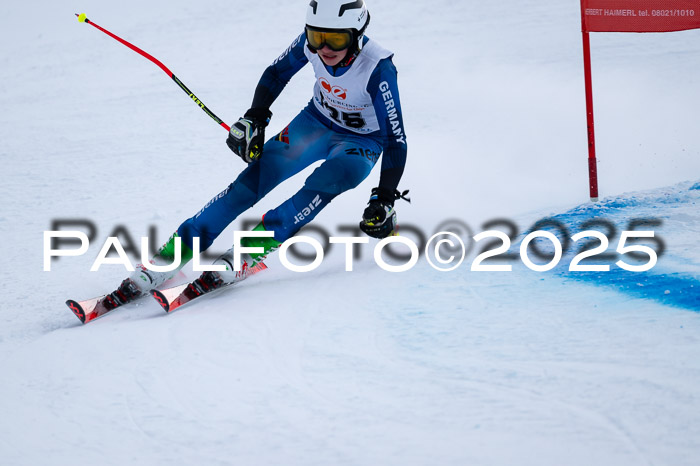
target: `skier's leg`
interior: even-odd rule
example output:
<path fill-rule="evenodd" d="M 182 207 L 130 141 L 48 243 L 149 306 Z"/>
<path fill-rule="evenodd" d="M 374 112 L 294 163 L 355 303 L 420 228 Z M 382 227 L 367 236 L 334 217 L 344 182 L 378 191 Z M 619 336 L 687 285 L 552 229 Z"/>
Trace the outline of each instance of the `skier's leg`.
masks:
<path fill-rule="evenodd" d="M 148 270 L 141 265 L 129 278 L 142 292 L 155 288 L 176 275 L 179 270 L 187 264 L 193 255 L 193 237 L 200 237 L 200 251 L 206 250 L 220 233 L 241 213 L 256 203 L 280 183 L 316 161 L 322 159 L 332 133 L 306 112 L 302 111 L 281 133 L 271 139 L 265 144 L 263 155 L 259 160 L 248 165 L 232 184 L 209 202 L 196 215 L 182 223 L 175 233 L 153 258 L 152 262 L 158 265 L 168 265 L 174 262 L 175 238 L 181 238 L 181 262 L 178 268 L 170 272 L 156 272 Z"/>
<path fill-rule="evenodd" d="M 381 152 L 381 145 L 371 138 L 335 134 L 333 139 L 330 153 L 327 158 L 307 179 L 303 188 L 277 208 L 267 212 L 263 217 L 263 221 L 253 231 L 274 231 L 274 238 L 244 238 L 241 242 L 241 246 L 262 248 L 263 252 L 256 254 L 241 254 L 240 271 L 236 273 L 232 247 L 213 263 L 227 267 L 225 272 L 206 272 L 202 276 L 218 286 L 225 282 L 234 282 L 246 279 L 249 270 L 255 270 L 269 253 L 273 252 L 287 239 L 308 223 L 329 203 L 339 194 L 357 186 L 367 177 Z"/>
<path fill-rule="evenodd" d="M 266 230 L 275 232 L 274 240 L 283 242 L 294 235 L 305 225 L 312 221 L 320 211 L 324 208 L 338 195 L 359 185 L 369 174 L 382 151 L 381 145 L 375 139 L 359 136 L 338 135 L 334 138 L 342 138 L 342 142 L 337 142 L 333 147 L 328 157 L 307 179 L 302 189 L 278 207 L 266 213 L 264 217 L 264 225 Z"/>
<path fill-rule="evenodd" d="M 206 250 L 224 229 L 243 212 L 250 208 L 283 181 L 325 156 L 332 132 L 303 110 L 281 133 L 271 139 L 265 144 L 262 157 L 257 161 L 248 165 L 232 184 L 216 196 L 195 215 L 181 224 L 177 231 L 185 244 L 192 247 L 194 237 L 199 237 L 201 251 Z"/>

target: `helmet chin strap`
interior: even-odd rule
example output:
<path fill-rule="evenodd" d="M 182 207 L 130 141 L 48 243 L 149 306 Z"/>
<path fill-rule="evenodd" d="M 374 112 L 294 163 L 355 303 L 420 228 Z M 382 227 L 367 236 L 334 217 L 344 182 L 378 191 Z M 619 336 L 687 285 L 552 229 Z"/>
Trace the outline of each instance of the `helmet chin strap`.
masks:
<path fill-rule="evenodd" d="M 337 67 L 345 67 L 351 65 L 357 57 L 361 51 L 361 48 L 355 47 L 354 46 L 354 51 L 348 50 L 345 58 L 339 62 L 336 66 Z"/>
<path fill-rule="evenodd" d="M 337 66 L 345 67 L 350 65 L 360 53 L 362 49 L 363 45 L 364 38 L 364 34 L 366 30 L 369 25 L 371 18 L 369 12 L 367 12 L 367 20 L 364 25 L 357 33 L 356 43 L 354 45 L 348 52 L 348 54 Z"/>

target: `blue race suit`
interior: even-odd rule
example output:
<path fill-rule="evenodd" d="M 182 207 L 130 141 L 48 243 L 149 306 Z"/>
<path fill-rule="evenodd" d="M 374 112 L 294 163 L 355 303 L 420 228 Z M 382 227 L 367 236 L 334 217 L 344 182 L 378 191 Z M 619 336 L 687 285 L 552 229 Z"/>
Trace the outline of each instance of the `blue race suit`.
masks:
<path fill-rule="evenodd" d="M 298 114 L 284 130 L 266 142 L 261 157 L 248 165 L 230 185 L 178 228 L 178 234 L 188 246 L 192 248 L 192 237 L 200 237 L 201 250 L 207 249 L 224 229 L 241 214 L 260 200 L 279 184 L 315 162 L 325 160 L 306 180 L 304 186 L 290 198 L 263 216 L 264 227 L 269 231 L 273 230 L 277 241 L 284 242 L 309 222 L 338 195 L 359 185 L 369 174 L 383 151 L 383 156 L 379 187 L 395 191 L 405 166 L 407 148 L 397 84 L 397 73 L 390 56 L 379 61 L 369 77 L 367 89 L 377 116 L 379 130 L 366 134 L 357 134 L 336 124 L 332 119 L 320 112 L 312 102 Z M 256 89 L 252 107 L 268 108 L 280 94 L 293 75 L 309 62 L 305 49 L 306 41 L 303 33 L 282 56 L 266 69 Z M 341 76 L 353 66 L 352 61 L 347 67 L 325 67 L 332 76 Z M 364 37 L 364 45 L 370 40 Z"/>

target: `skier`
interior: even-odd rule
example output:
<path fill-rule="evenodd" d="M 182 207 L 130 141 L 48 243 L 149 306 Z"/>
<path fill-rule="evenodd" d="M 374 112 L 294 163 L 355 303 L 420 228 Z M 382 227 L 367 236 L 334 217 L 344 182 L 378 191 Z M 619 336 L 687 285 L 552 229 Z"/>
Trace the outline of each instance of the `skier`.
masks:
<path fill-rule="evenodd" d="M 235 181 L 209 202 L 195 215 L 184 222 L 151 261 L 157 265 L 169 265 L 174 261 L 176 238 L 182 239 L 180 269 L 193 257 L 193 238 L 200 237 L 200 250 L 206 250 L 231 222 L 261 199 L 280 183 L 317 161 L 324 161 L 307 179 L 299 191 L 276 208 L 267 212 L 253 231 L 274 231 L 273 238 L 244 238 L 241 244 L 246 247 L 263 247 L 264 253 L 243 255 L 239 273 L 235 271 L 232 248 L 213 263 L 226 265 L 226 272 L 206 272 L 190 286 L 193 292 L 202 293 L 227 283 L 244 279 L 259 268 L 263 259 L 308 223 L 338 195 L 357 186 L 364 180 L 383 152 L 379 185 L 373 189 L 360 223 L 361 230 L 372 237 L 383 238 L 392 234 L 396 227 L 395 199 L 406 198 L 396 190 L 406 162 L 407 146 L 397 84 L 397 72 L 392 62 L 393 54 L 364 35 L 371 17 L 363 0 L 311 0 L 307 11 L 305 31 L 296 38 L 288 49 L 265 70 L 256 88 L 251 108 L 231 128 L 226 142 L 229 148 L 248 164 Z M 273 115 L 269 109 L 291 78 L 308 62 L 313 66 L 316 79 L 311 101 L 279 134 L 265 142 L 265 129 Z M 117 307 L 156 288 L 175 275 L 179 269 L 169 272 L 154 272 L 140 265 L 120 286 L 118 290 L 106 297 L 105 307 Z"/>

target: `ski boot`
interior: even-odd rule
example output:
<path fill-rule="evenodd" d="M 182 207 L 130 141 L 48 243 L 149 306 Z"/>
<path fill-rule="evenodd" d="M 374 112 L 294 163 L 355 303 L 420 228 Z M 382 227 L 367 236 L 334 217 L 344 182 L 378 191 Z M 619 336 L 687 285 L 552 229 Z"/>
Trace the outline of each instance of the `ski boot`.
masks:
<path fill-rule="evenodd" d="M 181 246 L 181 258 L 180 265 L 174 270 L 167 272 L 159 272 L 147 269 L 143 264 L 138 264 L 135 271 L 131 274 L 127 280 L 131 281 L 136 288 L 143 294 L 147 294 L 151 290 L 157 288 L 167 281 L 175 276 L 193 257 L 193 252 L 184 242 Z M 176 231 L 160 249 L 158 253 L 151 259 L 150 263 L 159 266 L 164 266 L 172 264 L 175 260 L 175 239 L 179 236 Z"/>
<path fill-rule="evenodd" d="M 270 237 L 253 238 L 247 237 L 241 239 L 241 246 L 246 247 L 263 247 L 265 252 L 256 254 L 242 253 L 240 267 L 239 271 L 235 271 L 233 248 L 231 248 L 214 261 L 214 265 L 225 265 L 226 271 L 206 271 L 197 279 L 191 284 L 188 291 L 197 295 L 202 294 L 227 284 L 239 282 L 251 275 L 267 268 L 263 262 L 268 254 L 277 250 L 282 243 Z M 261 221 L 252 231 L 267 231 Z"/>

